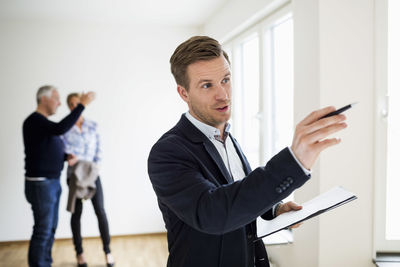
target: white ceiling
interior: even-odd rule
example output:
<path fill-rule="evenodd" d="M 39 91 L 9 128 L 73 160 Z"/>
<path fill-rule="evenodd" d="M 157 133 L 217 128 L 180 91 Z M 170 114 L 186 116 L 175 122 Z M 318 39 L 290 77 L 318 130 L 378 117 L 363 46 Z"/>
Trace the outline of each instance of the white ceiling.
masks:
<path fill-rule="evenodd" d="M 222 6 L 230 0 L 142 0 L 144 1 L 136 0 L 0 0 L 0 18 L 5 19 L 19 19 L 52 20 L 86 22 L 100 22 L 135 23 L 140 24 L 145 23 L 184 26 L 199 26 L 204 24 L 208 18 L 222 8 Z"/>

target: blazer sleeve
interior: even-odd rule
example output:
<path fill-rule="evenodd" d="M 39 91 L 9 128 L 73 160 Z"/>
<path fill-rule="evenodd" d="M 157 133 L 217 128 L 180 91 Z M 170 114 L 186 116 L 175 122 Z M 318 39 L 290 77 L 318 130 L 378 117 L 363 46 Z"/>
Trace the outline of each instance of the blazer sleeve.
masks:
<path fill-rule="evenodd" d="M 290 153 L 287 148 L 278 153 L 264 166 L 257 168 L 241 180 L 232 183 L 219 186 L 206 179 L 200 168 L 201 164 L 193 154 L 175 138 L 166 138 L 157 142 L 151 150 L 148 161 L 148 171 L 153 187 L 160 202 L 165 205 L 176 214 L 176 216 L 190 226 L 202 232 L 210 234 L 223 234 L 237 229 L 251 222 L 271 209 L 273 205 L 290 195 L 295 189 L 303 185 L 309 178 L 299 166 Z"/>
<path fill-rule="evenodd" d="M 260 216 L 262 218 L 265 220 L 271 220 L 275 218 L 276 216 L 275 217 L 276 209 L 277 205 L 282 203 L 282 201 L 279 202 L 274 204 L 272 208 L 270 209 L 265 213 Z"/>

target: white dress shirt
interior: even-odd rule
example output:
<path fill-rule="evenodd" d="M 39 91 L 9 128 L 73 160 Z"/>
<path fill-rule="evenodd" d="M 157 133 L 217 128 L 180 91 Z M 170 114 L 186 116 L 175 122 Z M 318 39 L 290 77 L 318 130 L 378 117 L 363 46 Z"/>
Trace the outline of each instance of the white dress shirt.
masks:
<path fill-rule="evenodd" d="M 185 114 L 186 118 L 208 138 L 214 145 L 221 157 L 224 163 L 226 168 L 234 181 L 240 180 L 245 177 L 245 173 L 243 167 L 243 165 L 231 139 L 229 135 L 229 131 L 230 127 L 229 122 L 225 128 L 224 136 L 222 139 L 219 129 L 212 126 L 206 124 L 200 121 L 195 118 L 188 112 Z"/>

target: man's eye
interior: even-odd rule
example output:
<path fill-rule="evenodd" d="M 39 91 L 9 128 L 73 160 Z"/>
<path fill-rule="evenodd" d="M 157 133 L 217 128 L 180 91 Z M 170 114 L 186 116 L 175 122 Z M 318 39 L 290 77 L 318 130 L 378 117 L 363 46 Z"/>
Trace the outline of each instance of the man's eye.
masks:
<path fill-rule="evenodd" d="M 212 86 L 211 83 L 205 83 L 207 84 L 203 84 L 201 87 L 205 89 L 207 89 L 211 87 Z"/>
<path fill-rule="evenodd" d="M 230 80 L 230 78 L 225 78 L 225 80 L 224 78 L 222 82 L 224 83 L 228 83 Z"/>

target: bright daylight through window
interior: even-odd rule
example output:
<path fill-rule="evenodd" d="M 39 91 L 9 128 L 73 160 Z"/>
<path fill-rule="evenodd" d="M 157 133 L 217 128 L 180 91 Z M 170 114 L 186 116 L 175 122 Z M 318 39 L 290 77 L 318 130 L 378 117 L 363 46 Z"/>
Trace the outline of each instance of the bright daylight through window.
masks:
<path fill-rule="evenodd" d="M 388 109 L 387 150 L 387 158 L 386 211 L 386 239 L 391 240 L 400 240 L 400 214 L 399 210 L 400 196 L 399 192 L 400 184 L 399 172 L 398 171 L 400 144 L 400 77 L 399 73 L 400 67 L 400 37 L 399 32 L 400 18 L 399 14 L 400 8 L 400 1 L 396 0 L 389 0 L 388 3 L 388 85 L 388 94 L 389 98 Z"/>

